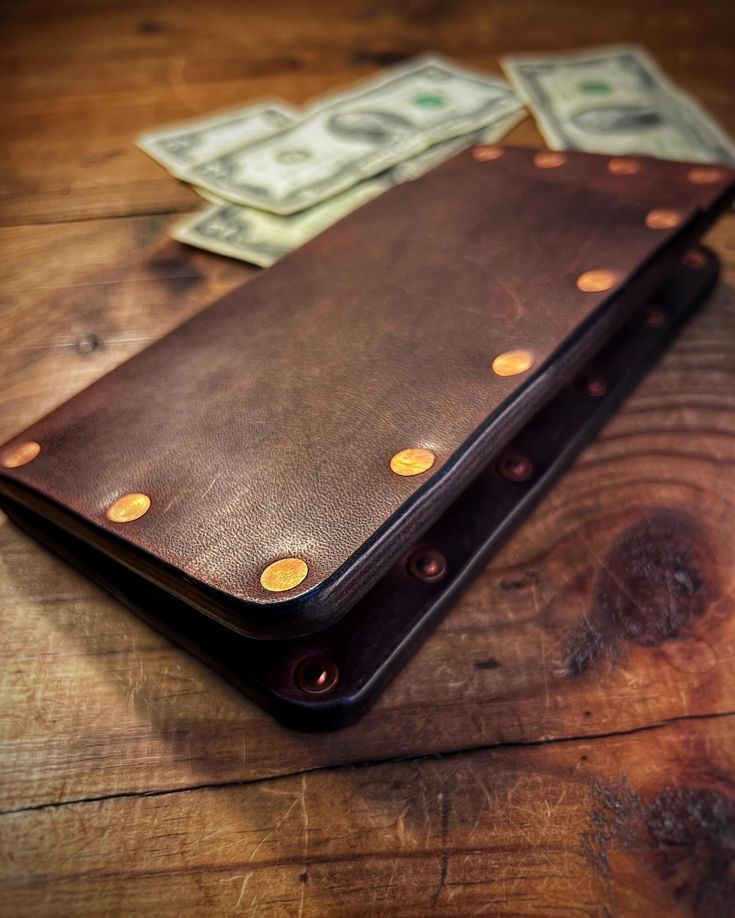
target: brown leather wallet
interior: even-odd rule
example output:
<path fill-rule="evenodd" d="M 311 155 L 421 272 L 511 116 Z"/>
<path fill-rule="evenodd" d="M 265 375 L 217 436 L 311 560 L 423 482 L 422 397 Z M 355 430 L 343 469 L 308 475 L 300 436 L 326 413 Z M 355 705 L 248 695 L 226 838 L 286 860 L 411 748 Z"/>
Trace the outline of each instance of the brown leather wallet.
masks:
<path fill-rule="evenodd" d="M 733 171 L 724 167 L 499 147 L 476 147 L 369 203 L 109 374 L 11 441 L 0 451 L 0 502 L 11 517 L 255 695 L 281 717 L 300 726 L 334 726 L 355 718 L 464 581 L 642 373 L 684 316 L 715 282 L 716 258 L 694 244 L 734 193 Z M 546 454 L 533 458 L 522 443 L 532 429 L 541 430 Z M 665 318 L 660 328 L 639 318 L 652 302 Z M 593 369 L 608 360 L 613 370 Z"/>

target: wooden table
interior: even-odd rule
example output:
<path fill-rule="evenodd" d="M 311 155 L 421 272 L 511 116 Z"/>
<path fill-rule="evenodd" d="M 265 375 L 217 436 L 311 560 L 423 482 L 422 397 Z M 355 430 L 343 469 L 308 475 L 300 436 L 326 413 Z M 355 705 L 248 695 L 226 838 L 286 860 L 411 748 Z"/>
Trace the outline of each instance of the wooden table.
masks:
<path fill-rule="evenodd" d="M 311 736 L 288 731 L 5 521 L 0 522 L 2 634 L 2 899 L 7 915 L 141 914 L 376 915 L 476 914 L 719 915 L 735 908 L 735 621 L 732 598 L 735 581 L 735 216 L 729 214 L 709 236 L 724 263 L 723 283 L 674 348 L 472 587 L 362 722 L 342 732 Z M 511 3 L 357 2 L 246 4 L 235 2 L 44 2 L 4 4 L 1 87 L 5 177 L 0 248 L 4 292 L 0 328 L 0 441 L 10 436 L 249 276 L 254 269 L 168 241 L 166 231 L 179 214 L 200 207 L 199 198 L 134 147 L 136 134 L 163 123 L 275 95 L 297 104 L 427 48 L 494 72 L 499 54 L 635 40 L 647 46 L 670 75 L 733 132 L 733 16 L 728 2 Z M 530 118 L 511 134 L 510 141 L 541 144 Z"/>

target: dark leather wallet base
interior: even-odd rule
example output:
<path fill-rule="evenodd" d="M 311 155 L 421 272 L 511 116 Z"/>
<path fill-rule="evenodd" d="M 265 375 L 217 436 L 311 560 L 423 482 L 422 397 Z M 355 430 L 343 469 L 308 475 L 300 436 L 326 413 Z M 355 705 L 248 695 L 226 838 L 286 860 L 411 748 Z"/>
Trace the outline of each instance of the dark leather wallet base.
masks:
<path fill-rule="evenodd" d="M 421 538 L 346 615 L 328 629 L 299 639 L 259 641 L 243 636 L 222 625 L 6 496 L 2 507 L 21 528 L 80 569 L 140 615 L 230 680 L 283 722 L 299 729 L 332 729 L 346 725 L 362 715 L 468 581 L 596 432 L 658 357 L 685 320 L 713 287 L 719 270 L 715 254 L 698 247 L 589 362 L 584 372 L 552 397 Z"/>

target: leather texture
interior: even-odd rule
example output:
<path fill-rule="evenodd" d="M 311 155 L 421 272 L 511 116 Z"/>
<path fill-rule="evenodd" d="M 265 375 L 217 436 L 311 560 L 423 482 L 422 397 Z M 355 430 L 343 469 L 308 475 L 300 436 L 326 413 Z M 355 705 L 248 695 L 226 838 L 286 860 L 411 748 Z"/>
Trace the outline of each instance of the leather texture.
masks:
<path fill-rule="evenodd" d="M 31 439 L 42 445 L 40 456 L 22 468 L 1 470 L 0 490 L 190 604 L 240 632 L 258 637 L 282 637 L 318 631 L 345 614 L 420 533 L 425 531 L 520 427 L 620 325 L 732 197 L 734 173 L 724 167 L 707 183 L 691 182 L 693 165 L 640 158 L 634 174 L 611 174 L 608 157 L 572 153 L 556 168 L 538 168 L 533 150 L 506 148 L 498 159 L 480 160 L 467 150 L 416 181 L 393 188 L 212 306 L 16 437 L 9 446 Z M 260 584 L 260 573 L 270 562 L 290 555 L 306 560 L 310 572 L 298 587 L 285 593 L 267 593 Z M 427 447 L 438 457 L 430 472 L 406 479 L 390 472 L 390 456 L 405 447 Z M 141 519 L 121 525 L 106 520 L 106 507 L 129 491 L 150 495 L 152 507 Z M 519 377 L 498 377 L 489 369 L 496 354 L 520 348 L 533 352 L 534 366 Z M 615 271 L 620 281 L 611 291 L 581 292 L 575 281 L 586 270 Z M 651 209 L 675 209 L 683 218 L 675 228 L 651 229 L 645 221 Z"/>

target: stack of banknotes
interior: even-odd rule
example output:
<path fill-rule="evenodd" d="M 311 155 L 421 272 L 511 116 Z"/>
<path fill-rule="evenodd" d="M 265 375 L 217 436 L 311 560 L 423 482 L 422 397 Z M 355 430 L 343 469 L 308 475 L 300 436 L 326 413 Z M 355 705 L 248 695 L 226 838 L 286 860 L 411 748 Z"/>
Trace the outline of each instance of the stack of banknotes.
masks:
<path fill-rule="evenodd" d="M 642 49 L 625 46 L 553 57 L 513 56 L 501 61 L 510 84 L 496 77 L 468 70 L 436 55 L 422 55 L 344 93 L 329 96 L 299 111 L 281 102 L 262 103 L 150 132 L 138 139 L 139 146 L 208 201 L 209 206 L 173 227 L 173 236 L 184 243 L 267 267 L 354 209 L 396 184 L 414 178 L 471 144 L 498 142 L 531 110 L 549 147 L 615 154 L 645 154 L 664 158 L 735 164 L 735 145 L 692 98 L 673 86 Z"/>

